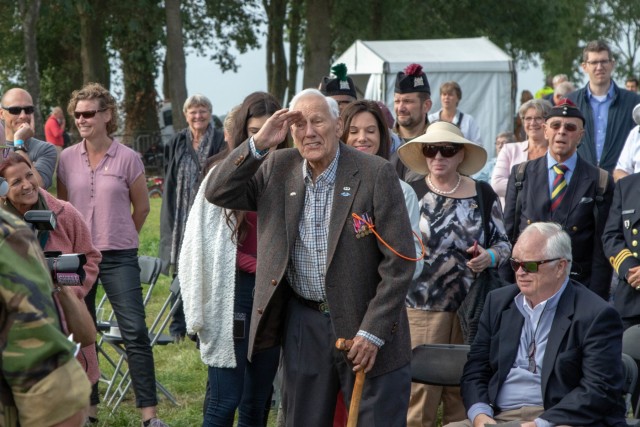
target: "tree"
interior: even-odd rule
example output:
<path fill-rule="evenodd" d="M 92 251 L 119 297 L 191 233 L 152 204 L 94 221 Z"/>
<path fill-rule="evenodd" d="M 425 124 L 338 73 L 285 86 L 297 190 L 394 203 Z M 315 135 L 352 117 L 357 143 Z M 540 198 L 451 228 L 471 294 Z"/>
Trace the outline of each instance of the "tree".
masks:
<path fill-rule="evenodd" d="M 267 26 L 266 67 L 268 87 L 268 91 L 282 102 L 287 86 L 287 65 L 284 48 L 284 38 L 285 20 L 287 8 L 287 0 L 263 0 L 263 5 L 267 15 Z"/>
<path fill-rule="evenodd" d="M 124 95 L 123 106 L 125 118 L 124 134 L 126 143 L 133 144 L 139 135 L 159 133 L 159 127 L 157 113 L 157 93 L 155 87 L 155 82 L 160 61 L 158 52 L 162 35 L 163 14 L 158 0 L 129 0 L 125 2 L 115 2 L 109 4 L 111 20 L 109 27 L 111 35 L 111 43 L 118 52 L 122 66 L 124 87 Z"/>
<path fill-rule="evenodd" d="M 640 3 L 636 0 L 591 0 L 589 16 L 584 24 L 585 32 L 585 40 L 602 39 L 608 42 L 617 58 L 617 65 L 615 71 L 616 76 L 623 79 L 630 76 L 636 76 L 638 65 L 638 55 L 640 47 Z"/>
<path fill-rule="evenodd" d="M 40 0 L 23 0 L 18 2 L 21 18 L 22 16 L 22 31 L 24 44 L 26 77 L 26 89 L 30 94 L 33 100 L 34 105 L 39 107 L 40 95 L 40 77 L 38 67 L 38 56 L 36 36 L 38 19 L 40 7 Z M 36 126 L 35 131 L 36 135 L 42 138 L 44 136 L 42 114 L 39 108 L 35 108 L 34 118 Z"/>
<path fill-rule="evenodd" d="M 303 88 L 316 87 L 320 81 L 329 71 L 333 52 L 331 42 L 331 24 L 332 6 L 335 0 L 306 0 L 306 28 L 304 58 L 305 70 L 304 68 Z"/>
<path fill-rule="evenodd" d="M 289 61 L 288 72 L 287 99 L 284 105 L 288 105 L 296 92 L 299 52 L 300 54 L 300 44 L 302 29 L 303 0 L 291 0 L 288 15 L 289 43 Z"/>
<path fill-rule="evenodd" d="M 165 82 L 168 82 L 170 99 L 172 103 L 172 121 L 174 129 L 181 129 L 187 126 L 186 120 L 180 107 L 183 105 L 187 97 L 186 76 L 186 65 L 185 54 L 183 46 L 182 19 L 180 7 L 181 5 L 181 0 L 165 0 L 167 50 L 166 61 L 167 72 Z"/>
<path fill-rule="evenodd" d="M 106 46 L 106 40 L 104 24 L 107 11 L 103 0 L 73 0 L 79 20 L 80 42 L 80 52 L 82 68 L 82 75 L 83 83 L 96 82 L 102 84 L 107 90 L 110 86 L 110 70 Z"/>
<path fill-rule="evenodd" d="M 72 91 L 80 88 L 83 80 L 80 51 L 78 47 L 80 43 L 79 20 L 75 7 L 71 1 L 62 1 L 58 2 L 43 2 L 40 9 L 37 38 L 38 42 L 38 54 L 40 77 L 40 104 L 41 110 L 46 118 L 53 107 L 60 106 L 65 111 Z M 74 130 L 72 117 L 67 118 L 68 130 Z"/>

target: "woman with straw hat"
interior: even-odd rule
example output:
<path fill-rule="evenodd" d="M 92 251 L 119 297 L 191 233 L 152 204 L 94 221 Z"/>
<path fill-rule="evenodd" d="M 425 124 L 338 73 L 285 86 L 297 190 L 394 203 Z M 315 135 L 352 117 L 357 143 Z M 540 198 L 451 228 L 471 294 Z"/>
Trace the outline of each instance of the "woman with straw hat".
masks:
<path fill-rule="evenodd" d="M 499 199 L 488 184 L 475 181 L 468 176 L 480 171 L 488 158 L 485 149 L 464 138 L 459 128 L 449 122 L 435 122 L 428 127 L 426 133 L 408 142 L 398 150 L 399 158 L 410 170 L 427 177 L 411 183 L 419 198 L 421 234 L 427 248 L 422 273 L 411 285 L 406 301 L 413 347 L 423 344 L 463 343 L 464 339 L 457 312 L 478 275 L 488 268 L 495 268 L 509 258 L 511 248 L 505 230 Z M 443 402 L 443 424 L 466 419 L 458 387 L 441 387 L 412 384 L 411 398 L 407 425 L 436 426 L 438 403 Z"/>

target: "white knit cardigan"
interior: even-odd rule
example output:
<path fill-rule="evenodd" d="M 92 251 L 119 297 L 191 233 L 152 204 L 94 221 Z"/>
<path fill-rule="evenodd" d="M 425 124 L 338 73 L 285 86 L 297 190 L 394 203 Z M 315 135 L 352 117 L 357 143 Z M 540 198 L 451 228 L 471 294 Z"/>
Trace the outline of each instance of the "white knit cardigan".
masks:
<path fill-rule="evenodd" d="M 225 368 L 236 368 L 233 334 L 234 301 L 237 247 L 232 240 L 232 231 L 225 220 L 225 209 L 210 203 L 205 199 L 204 191 L 215 167 L 207 175 L 201 185 L 189 214 L 184 234 L 179 260 L 179 278 L 188 334 L 197 333 L 200 340 L 200 351 L 202 361 L 209 366 Z"/>

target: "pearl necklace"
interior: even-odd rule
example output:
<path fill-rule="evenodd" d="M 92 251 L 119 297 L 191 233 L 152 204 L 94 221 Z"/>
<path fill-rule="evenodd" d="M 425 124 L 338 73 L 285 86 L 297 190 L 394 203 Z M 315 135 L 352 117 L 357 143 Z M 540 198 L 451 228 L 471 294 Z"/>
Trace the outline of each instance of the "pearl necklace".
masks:
<path fill-rule="evenodd" d="M 454 193 L 457 191 L 461 184 L 462 178 L 460 174 L 459 173 L 457 174 L 458 178 L 456 185 L 454 186 L 452 190 L 448 191 L 442 190 L 436 187 L 433 183 L 430 178 L 430 173 L 426 178 L 427 182 L 429 185 L 433 190 L 435 192 L 442 195 L 449 195 Z"/>

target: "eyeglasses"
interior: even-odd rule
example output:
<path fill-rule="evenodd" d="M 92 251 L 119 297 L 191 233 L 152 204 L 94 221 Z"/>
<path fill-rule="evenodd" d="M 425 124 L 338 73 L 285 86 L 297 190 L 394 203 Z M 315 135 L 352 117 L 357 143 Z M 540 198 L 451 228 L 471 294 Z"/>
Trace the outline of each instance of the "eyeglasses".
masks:
<path fill-rule="evenodd" d="M 548 259 L 539 261 L 518 261 L 513 258 L 509 259 L 512 268 L 516 273 L 520 267 L 524 272 L 529 273 L 537 273 L 540 265 L 555 261 L 563 259 L 561 258 Z"/>
<path fill-rule="evenodd" d="M 554 130 L 560 130 L 561 126 L 562 127 L 568 132 L 574 132 L 578 130 L 578 125 L 577 125 L 573 123 L 563 123 L 559 121 L 555 121 L 548 124 L 549 127 Z"/>
<path fill-rule="evenodd" d="M 1 108 L 7 111 L 12 115 L 20 115 L 21 111 L 25 111 L 25 114 L 29 115 L 33 114 L 35 110 L 35 106 L 16 106 L 8 107 L 0 106 L 0 108 Z"/>
<path fill-rule="evenodd" d="M 592 67 L 597 68 L 598 65 L 605 67 L 612 63 L 613 61 L 614 60 L 607 59 L 607 60 L 587 61 L 585 61 L 586 64 Z"/>
<path fill-rule="evenodd" d="M 75 111 L 74 114 L 75 119 L 80 119 L 80 117 L 82 117 L 86 119 L 91 118 L 92 118 L 99 112 L 103 112 L 107 110 L 107 108 L 104 108 L 97 110 L 79 111 Z"/>
<path fill-rule="evenodd" d="M 457 145 L 444 145 L 446 146 L 427 145 L 423 146 L 422 151 L 424 156 L 428 158 L 434 158 L 439 151 L 442 157 L 448 158 L 452 157 L 458 153 L 459 151 L 463 149 L 462 145 L 455 144 Z"/>
<path fill-rule="evenodd" d="M 525 117 L 524 120 L 525 123 L 529 123 L 533 122 L 540 123 L 544 121 L 544 118 L 540 116 L 535 116 L 537 117 Z"/>
<path fill-rule="evenodd" d="M 535 337 L 534 338 L 528 348 L 528 371 L 532 373 L 536 373 L 537 371 L 537 367 L 535 357 L 536 348 Z"/>

